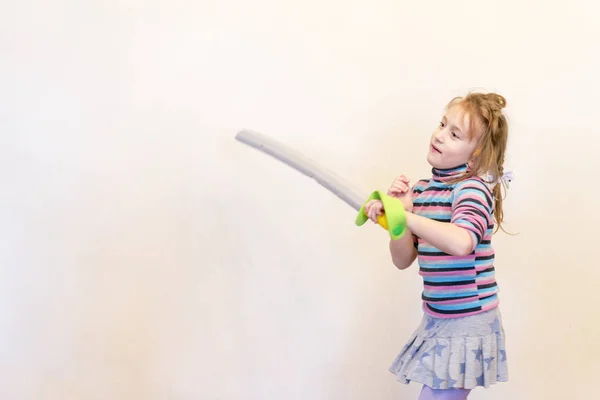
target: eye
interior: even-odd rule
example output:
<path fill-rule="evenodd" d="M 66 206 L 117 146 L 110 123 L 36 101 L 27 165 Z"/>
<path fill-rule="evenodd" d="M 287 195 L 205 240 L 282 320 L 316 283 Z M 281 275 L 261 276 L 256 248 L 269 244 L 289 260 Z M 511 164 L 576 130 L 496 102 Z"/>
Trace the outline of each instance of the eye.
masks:
<path fill-rule="evenodd" d="M 444 122 L 442 121 L 440 121 L 439 125 L 440 123 L 440 127 L 444 128 L 445 126 Z"/>
<path fill-rule="evenodd" d="M 460 138 L 455 132 L 452 132 L 452 136 L 457 139 L 461 139 Z"/>

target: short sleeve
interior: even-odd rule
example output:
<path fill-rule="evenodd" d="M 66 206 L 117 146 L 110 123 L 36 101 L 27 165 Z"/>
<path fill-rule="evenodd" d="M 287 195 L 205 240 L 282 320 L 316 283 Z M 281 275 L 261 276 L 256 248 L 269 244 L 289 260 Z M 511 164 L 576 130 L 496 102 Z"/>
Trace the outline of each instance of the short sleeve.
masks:
<path fill-rule="evenodd" d="M 457 184 L 453 192 L 454 196 L 452 203 L 452 213 L 451 222 L 465 229 L 470 233 L 473 245 L 471 251 L 482 241 L 489 227 L 493 225 L 493 195 L 483 181 L 475 179 L 469 179 Z"/>

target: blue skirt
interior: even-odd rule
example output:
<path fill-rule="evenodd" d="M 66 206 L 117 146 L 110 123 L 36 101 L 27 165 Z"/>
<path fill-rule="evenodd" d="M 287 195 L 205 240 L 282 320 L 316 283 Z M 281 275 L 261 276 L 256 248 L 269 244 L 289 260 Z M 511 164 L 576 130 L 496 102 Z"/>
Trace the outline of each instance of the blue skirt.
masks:
<path fill-rule="evenodd" d="M 420 383 L 435 389 L 459 388 L 472 389 L 479 386 L 488 387 L 494 383 L 508 381 L 508 375 L 504 328 L 499 307 L 485 312 L 471 316 L 455 318 L 436 318 L 425 313 L 420 325 L 415 331 L 389 368 L 398 381 L 407 384 L 412 381 Z"/>

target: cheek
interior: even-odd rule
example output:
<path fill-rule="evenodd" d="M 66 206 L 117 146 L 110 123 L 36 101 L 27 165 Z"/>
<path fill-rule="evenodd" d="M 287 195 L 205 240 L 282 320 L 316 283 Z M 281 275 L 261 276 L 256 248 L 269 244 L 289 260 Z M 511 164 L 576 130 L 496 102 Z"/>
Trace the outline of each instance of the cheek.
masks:
<path fill-rule="evenodd" d="M 473 152 L 473 148 L 470 147 L 472 146 L 466 146 L 468 145 L 464 144 L 460 146 L 455 146 L 449 153 L 450 156 L 454 159 L 461 161 L 465 161 L 465 162 L 470 159 Z"/>
<path fill-rule="evenodd" d="M 477 142 L 472 142 L 468 147 L 468 151 L 469 157 L 471 157 L 475 151 L 477 147 Z"/>

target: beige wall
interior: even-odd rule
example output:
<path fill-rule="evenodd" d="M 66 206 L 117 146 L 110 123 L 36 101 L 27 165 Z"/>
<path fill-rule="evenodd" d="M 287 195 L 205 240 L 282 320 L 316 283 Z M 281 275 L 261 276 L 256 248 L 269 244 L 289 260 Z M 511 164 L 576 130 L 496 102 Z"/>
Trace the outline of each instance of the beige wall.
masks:
<path fill-rule="evenodd" d="M 599 168 L 598 73 L 600 69 L 597 15 L 593 1 L 525 2 L 303 1 L 118 1 L 4 2 L 0 9 L 0 173 L 2 185 L 0 200 L 0 398 L 16 400 L 412 399 L 419 387 L 398 385 L 386 369 L 419 320 L 421 283 L 415 267 L 401 273 L 390 266 L 385 233 L 373 226 L 353 227 L 354 212 L 311 180 L 232 139 L 239 128 L 255 129 L 286 143 L 348 179 L 365 192 L 386 187 L 397 173 L 416 179 L 430 174 L 425 159 L 428 136 L 448 99 L 475 87 L 498 91 L 507 97 L 511 136 L 507 167 L 517 174 L 506 201 L 507 228 L 519 236 L 496 235 L 497 267 L 508 339 L 511 382 L 473 395 L 472 399 L 591 399 L 600 367 L 597 240 L 598 202 L 595 180 Z"/>

